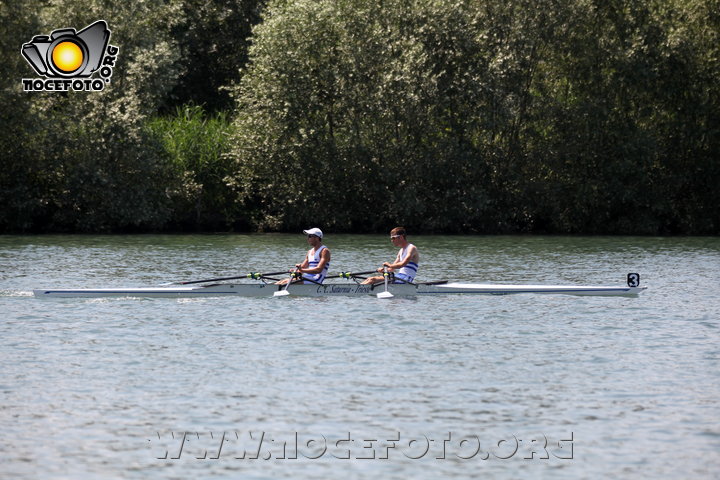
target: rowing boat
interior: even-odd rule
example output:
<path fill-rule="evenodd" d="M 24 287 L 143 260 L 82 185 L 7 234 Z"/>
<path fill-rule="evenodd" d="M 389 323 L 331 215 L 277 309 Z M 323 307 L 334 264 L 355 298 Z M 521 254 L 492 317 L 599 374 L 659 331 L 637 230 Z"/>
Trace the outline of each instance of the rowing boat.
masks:
<path fill-rule="evenodd" d="M 526 294 L 560 294 L 590 296 L 625 296 L 634 297 L 644 291 L 647 287 L 633 286 L 586 286 L 540 285 L 514 285 L 439 282 L 422 284 L 391 284 L 386 287 L 393 296 L 414 296 L 456 294 L 503 295 Z M 212 297 L 231 296 L 254 297 L 271 297 L 284 287 L 269 283 L 220 283 L 200 286 L 163 287 L 147 288 L 99 288 L 77 289 L 39 289 L 33 290 L 34 295 L 39 298 L 62 297 Z M 384 290 L 384 285 L 364 285 L 350 283 L 306 284 L 294 284 L 289 286 L 288 291 L 290 295 L 315 297 L 338 296 L 355 296 L 376 295 Z"/>

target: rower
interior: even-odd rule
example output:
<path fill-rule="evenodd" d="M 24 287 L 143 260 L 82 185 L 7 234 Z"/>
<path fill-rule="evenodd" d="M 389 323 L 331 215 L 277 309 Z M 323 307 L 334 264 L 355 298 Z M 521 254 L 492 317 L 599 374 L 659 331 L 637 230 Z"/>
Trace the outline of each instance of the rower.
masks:
<path fill-rule="evenodd" d="M 312 247 L 308 252 L 303 262 L 295 265 L 294 271 L 301 274 L 305 281 L 302 283 L 309 284 L 317 283 L 321 284 L 325 278 L 328 272 L 331 256 L 331 252 L 326 246 L 322 244 L 323 232 L 318 228 L 311 228 L 307 230 L 303 230 L 303 233 L 307 235 L 307 242 Z M 290 279 L 284 279 L 277 282 L 277 284 L 285 285 Z"/>
<path fill-rule="evenodd" d="M 393 245 L 400 248 L 394 262 L 384 262 L 382 267 L 377 268 L 377 272 L 383 272 L 386 268 L 388 272 L 393 272 L 395 279 L 393 283 L 412 283 L 417 273 L 419 261 L 419 254 L 417 248 L 412 244 L 407 241 L 407 234 L 404 227 L 396 227 L 390 231 L 390 238 Z M 383 276 L 374 276 L 366 279 L 361 283 L 365 284 L 372 284 L 385 281 Z"/>

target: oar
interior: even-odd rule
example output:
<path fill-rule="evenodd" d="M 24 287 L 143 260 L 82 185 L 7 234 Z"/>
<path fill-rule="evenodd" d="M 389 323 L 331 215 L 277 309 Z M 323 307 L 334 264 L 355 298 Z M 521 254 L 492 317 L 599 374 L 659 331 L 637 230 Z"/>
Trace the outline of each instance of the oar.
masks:
<path fill-rule="evenodd" d="M 251 272 L 251 273 L 247 275 L 247 278 L 255 279 L 257 280 L 268 277 L 278 275 L 286 274 L 288 272 L 286 271 L 283 271 L 279 272 L 273 272 L 267 273 Z"/>
<path fill-rule="evenodd" d="M 344 278 L 348 279 L 362 275 L 366 275 L 376 273 L 376 269 L 371 271 L 361 272 L 340 272 L 340 274 L 334 275 L 329 276 L 325 277 L 326 279 L 333 278 Z"/>
<path fill-rule="evenodd" d="M 383 270 L 384 280 L 384 288 L 385 288 L 384 292 L 381 292 L 377 294 L 377 298 L 380 299 L 392 298 L 394 296 L 388 290 L 388 277 L 387 268 L 386 266 Z"/>
<path fill-rule="evenodd" d="M 265 277 L 274 275 L 278 275 L 286 273 L 286 271 L 281 272 L 262 273 L 252 272 L 248 274 L 240 276 L 226 277 L 207 279 L 190 281 L 174 282 L 164 283 L 159 286 L 178 285 L 187 285 L 192 284 L 214 282 L 218 281 L 231 280 L 246 278 L 259 279 Z"/>
<path fill-rule="evenodd" d="M 290 275 L 290 277 L 284 288 L 278 291 L 274 292 L 274 296 L 276 297 L 289 295 L 290 293 L 288 290 L 289 285 L 290 285 L 295 277 L 296 271 L 297 270 L 293 270 Z"/>

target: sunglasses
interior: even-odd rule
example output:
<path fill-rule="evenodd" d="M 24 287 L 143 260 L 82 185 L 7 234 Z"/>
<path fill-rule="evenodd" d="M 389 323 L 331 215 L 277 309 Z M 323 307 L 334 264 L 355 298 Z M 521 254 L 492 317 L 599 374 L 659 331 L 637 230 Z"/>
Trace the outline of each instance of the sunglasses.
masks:
<path fill-rule="evenodd" d="M 401 235 L 391 235 L 390 238 L 392 240 L 397 238 L 401 238 L 403 236 Z"/>
<path fill-rule="evenodd" d="M 315 235 L 308 235 L 308 239 L 309 238 L 317 237 L 316 238 L 319 236 Z"/>

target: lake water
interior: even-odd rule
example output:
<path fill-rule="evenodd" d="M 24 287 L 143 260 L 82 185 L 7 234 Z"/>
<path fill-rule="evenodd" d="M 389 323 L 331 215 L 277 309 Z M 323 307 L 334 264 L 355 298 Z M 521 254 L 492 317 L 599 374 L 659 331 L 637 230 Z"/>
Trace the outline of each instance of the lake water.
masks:
<path fill-rule="evenodd" d="M 2 430 L 0 477 L 11 479 L 280 478 L 285 477 L 406 479 L 411 478 L 716 478 L 720 469 L 720 238 L 414 236 L 422 256 L 419 280 L 445 279 L 472 282 L 624 285 L 627 272 L 639 272 L 648 290 L 638 298 L 547 296 L 456 296 L 389 299 L 357 298 L 42 299 L 31 297 L 32 288 L 154 286 L 164 282 L 280 270 L 300 261 L 307 248 L 303 235 L 257 235 L 117 236 L 0 236 L 0 419 Z M 331 272 L 368 270 L 395 256 L 387 236 L 329 235 L 325 242 L 333 251 Z"/>

